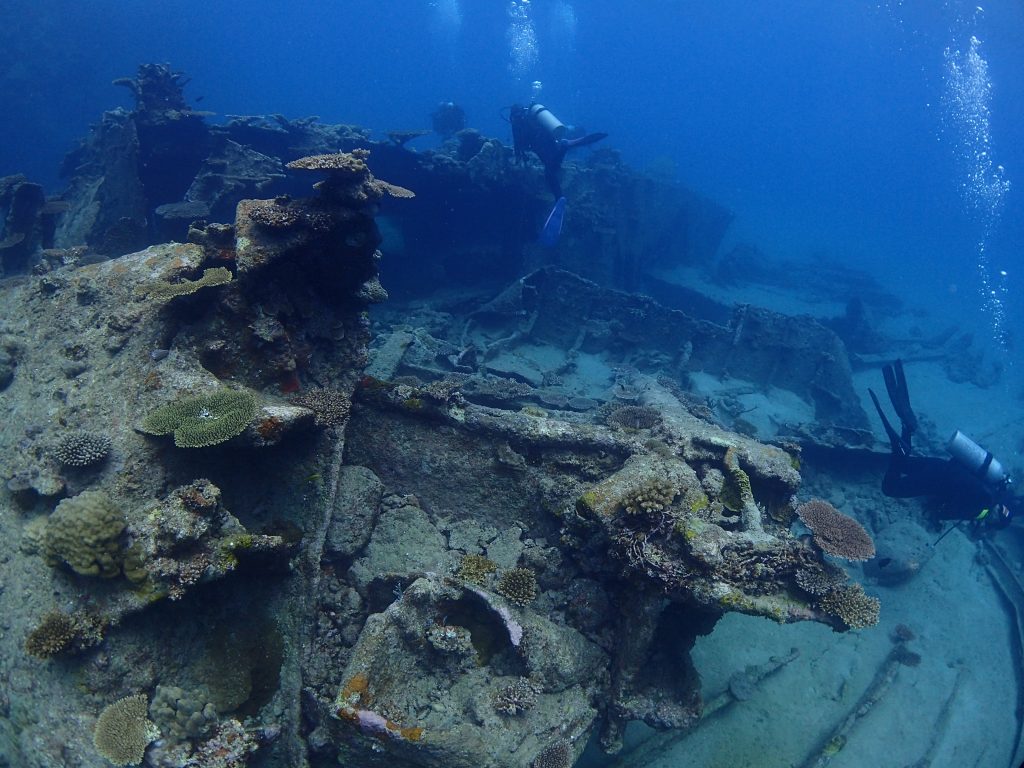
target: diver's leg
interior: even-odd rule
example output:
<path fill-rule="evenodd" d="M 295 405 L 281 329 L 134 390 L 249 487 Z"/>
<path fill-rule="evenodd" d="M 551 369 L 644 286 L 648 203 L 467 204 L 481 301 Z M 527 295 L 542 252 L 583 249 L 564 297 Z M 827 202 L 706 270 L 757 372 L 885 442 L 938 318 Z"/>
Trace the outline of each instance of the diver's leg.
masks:
<path fill-rule="evenodd" d="M 942 490 L 942 474 L 948 471 L 947 461 L 941 459 L 926 457 L 914 457 L 893 453 L 882 483 L 882 490 L 885 495 L 894 498 L 903 498 L 931 496 Z"/>
<path fill-rule="evenodd" d="M 562 193 L 560 183 L 560 178 L 561 162 L 547 162 L 545 165 L 545 178 L 549 189 L 555 197 L 556 201 L 562 197 Z"/>

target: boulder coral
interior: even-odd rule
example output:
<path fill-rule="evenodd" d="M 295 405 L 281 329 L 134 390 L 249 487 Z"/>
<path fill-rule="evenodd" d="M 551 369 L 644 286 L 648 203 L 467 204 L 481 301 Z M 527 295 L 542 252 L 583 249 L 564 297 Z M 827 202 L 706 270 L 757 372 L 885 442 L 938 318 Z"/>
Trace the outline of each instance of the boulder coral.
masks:
<path fill-rule="evenodd" d="M 105 492 L 100 490 L 87 490 L 76 496 L 61 501 L 49 518 L 42 533 L 41 545 L 43 554 L 48 563 L 55 566 L 64 564 L 80 575 L 112 578 L 120 574 L 124 556 L 121 539 L 126 523 L 124 514 Z"/>

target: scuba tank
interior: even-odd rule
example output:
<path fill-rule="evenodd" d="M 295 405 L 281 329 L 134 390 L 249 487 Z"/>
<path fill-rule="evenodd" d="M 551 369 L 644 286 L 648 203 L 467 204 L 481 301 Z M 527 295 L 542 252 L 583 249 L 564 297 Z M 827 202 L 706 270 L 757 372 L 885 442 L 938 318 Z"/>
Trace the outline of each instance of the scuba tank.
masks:
<path fill-rule="evenodd" d="M 558 141 L 564 138 L 567 128 L 547 107 L 537 103 L 532 103 L 528 109 L 529 115 L 539 126 L 555 140 Z"/>
<path fill-rule="evenodd" d="M 987 484 L 994 486 L 998 486 L 1007 482 L 1009 478 L 1008 474 L 1001 463 L 989 452 L 977 444 L 958 429 L 952 436 L 947 446 L 947 450 L 955 460 Z"/>

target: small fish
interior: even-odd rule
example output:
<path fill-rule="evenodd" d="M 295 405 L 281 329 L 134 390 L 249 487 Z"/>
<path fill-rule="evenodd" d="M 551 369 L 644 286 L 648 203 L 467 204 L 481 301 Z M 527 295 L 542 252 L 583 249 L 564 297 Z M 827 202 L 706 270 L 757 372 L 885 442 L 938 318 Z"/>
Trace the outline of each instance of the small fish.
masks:
<path fill-rule="evenodd" d="M 306 478 L 305 482 L 309 484 L 313 484 L 319 482 L 322 478 L 322 474 L 319 472 L 314 472 Z"/>

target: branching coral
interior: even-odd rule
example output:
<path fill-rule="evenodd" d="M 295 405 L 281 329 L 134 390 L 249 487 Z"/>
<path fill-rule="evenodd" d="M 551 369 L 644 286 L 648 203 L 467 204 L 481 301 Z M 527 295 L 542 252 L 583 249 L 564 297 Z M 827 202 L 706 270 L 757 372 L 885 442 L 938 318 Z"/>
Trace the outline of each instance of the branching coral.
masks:
<path fill-rule="evenodd" d="M 573 754 L 571 746 L 565 739 L 560 739 L 544 747 L 531 764 L 531 768 L 571 768 L 573 761 Z"/>
<path fill-rule="evenodd" d="M 836 587 L 825 594 L 818 601 L 819 608 L 829 614 L 836 616 L 852 629 L 857 629 L 871 627 L 878 623 L 880 611 L 880 601 L 876 598 L 865 594 L 862 587 L 858 584 L 853 584 Z"/>
<path fill-rule="evenodd" d="M 524 606 L 531 602 L 538 596 L 538 586 L 536 576 L 533 570 L 526 568 L 513 568 L 503 573 L 499 579 L 495 590 L 515 605 Z"/>
<path fill-rule="evenodd" d="M 297 395 L 290 400 L 293 404 L 307 408 L 315 413 L 315 426 L 335 426 L 345 423 L 350 412 L 351 402 L 348 396 L 343 392 L 319 388 L 321 389 L 312 389 Z"/>
<path fill-rule="evenodd" d="M 94 730 L 94 745 L 100 754 L 116 766 L 137 765 L 142 762 L 147 745 L 161 736 L 155 726 L 147 717 L 148 701 L 146 694 L 137 694 L 119 700 L 107 706 L 99 715 Z"/>
<path fill-rule="evenodd" d="M 875 555 L 875 546 L 868 532 L 854 519 L 840 512 L 828 502 L 820 499 L 813 499 L 798 506 L 795 513 L 813 533 L 815 543 L 825 552 L 837 557 L 856 561 L 867 560 Z"/>
<path fill-rule="evenodd" d="M 256 414 L 256 397 L 250 391 L 223 389 L 210 394 L 184 398 L 165 404 L 149 414 L 144 420 L 140 428 L 142 432 L 153 435 L 173 434 L 175 446 L 193 448 L 210 446 L 225 442 L 241 433 Z"/>
<path fill-rule="evenodd" d="M 301 222 L 303 218 L 299 210 L 285 203 L 273 200 L 253 204 L 249 209 L 249 217 L 255 223 L 267 229 L 273 230 L 290 228 Z"/>
<path fill-rule="evenodd" d="M 487 557 L 477 554 L 470 553 L 463 557 L 456 572 L 456 576 L 460 579 L 467 582 L 482 585 L 486 582 L 488 576 L 497 571 L 497 565 Z"/>
<path fill-rule="evenodd" d="M 69 467 L 84 467 L 98 463 L 106 457 L 111 447 L 111 441 L 109 437 L 100 433 L 79 431 L 67 435 L 59 441 L 53 452 L 53 456 L 62 464 Z"/>
<path fill-rule="evenodd" d="M 626 495 L 623 501 L 623 507 L 628 514 L 633 515 L 661 512 L 669 507 L 677 494 L 677 488 L 667 481 L 659 479 L 653 479 Z"/>
<path fill-rule="evenodd" d="M 531 708 L 535 705 L 537 697 L 537 688 L 526 678 L 520 678 L 492 694 L 492 704 L 497 712 L 508 715 L 519 715 Z"/>
<path fill-rule="evenodd" d="M 848 576 L 845 571 L 837 566 L 824 562 L 821 567 L 815 566 L 798 569 L 795 574 L 795 581 L 800 588 L 812 595 L 823 595 L 846 582 Z"/>
<path fill-rule="evenodd" d="M 646 406 L 626 405 L 616 409 L 606 416 L 606 423 L 610 426 L 636 430 L 649 429 L 661 423 L 662 419 L 660 414 L 656 409 Z"/>
<path fill-rule="evenodd" d="M 67 613 L 53 609 L 43 616 L 38 625 L 30 631 L 25 640 L 25 650 L 29 655 L 42 659 L 48 659 L 61 654 L 74 654 L 95 646 L 103 639 L 103 622 L 95 617 L 81 612 Z"/>

